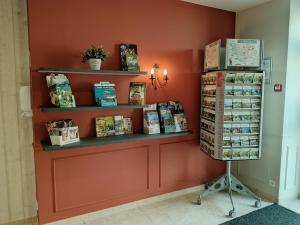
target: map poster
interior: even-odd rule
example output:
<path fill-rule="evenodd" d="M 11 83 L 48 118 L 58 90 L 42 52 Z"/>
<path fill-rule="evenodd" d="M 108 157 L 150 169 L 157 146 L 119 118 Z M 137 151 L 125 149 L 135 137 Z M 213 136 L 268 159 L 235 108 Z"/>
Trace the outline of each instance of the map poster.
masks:
<path fill-rule="evenodd" d="M 204 70 L 207 71 L 211 69 L 219 69 L 220 65 L 220 56 L 221 40 L 219 40 L 207 45 L 206 44 L 205 51 Z"/>
<path fill-rule="evenodd" d="M 229 67 L 260 67 L 261 59 L 261 42 L 260 40 L 252 39 L 227 39 L 226 48 L 226 66 Z"/>

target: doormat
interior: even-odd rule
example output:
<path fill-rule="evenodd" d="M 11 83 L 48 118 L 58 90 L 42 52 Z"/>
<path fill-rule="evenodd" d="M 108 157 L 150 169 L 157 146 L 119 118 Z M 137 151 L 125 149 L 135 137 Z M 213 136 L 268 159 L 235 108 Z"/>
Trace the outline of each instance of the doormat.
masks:
<path fill-rule="evenodd" d="M 276 204 L 271 205 L 250 213 L 227 222 L 220 224 L 223 225 L 300 225 L 300 214 L 297 213 L 283 207 Z"/>

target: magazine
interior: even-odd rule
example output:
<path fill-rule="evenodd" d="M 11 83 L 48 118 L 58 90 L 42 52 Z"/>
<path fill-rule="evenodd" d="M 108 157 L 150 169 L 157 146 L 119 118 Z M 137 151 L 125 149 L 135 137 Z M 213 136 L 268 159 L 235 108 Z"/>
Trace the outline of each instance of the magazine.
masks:
<path fill-rule="evenodd" d="M 149 134 L 153 134 L 160 133 L 160 128 L 159 117 L 157 112 L 157 108 L 156 104 L 151 104 L 153 105 L 148 105 L 143 109 L 144 113 L 143 112 L 144 120 L 144 133 Z"/>
<path fill-rule="evenodd" d="M 121 44 L 120 47 L 121 60 L 122 70 L 125 71 L 139 71 L 138 58 L 137 45 L 133 44 Z"/>
<path fill-rule="evenodd" d="M 123 135 L 124 133 L 124 129 L 123 116 L 114 116 L 115 128 L 115 135 Z"/>
<path fill-rule="evenodd" d="M 102 137 L 107 136 L 106 129 L 106 122 L 104 118 L 105 117 L 99 117 L 95 119 L 96 131 L 96 136 L 98 137 Z"/>
<path fill-rule="evenodd" d="M 125 117 L 124 119 L 123 117 L 124 130 L 124 134 L 132 134 L 133 132 L 133 126 L 131 118 L 127 117 Z"/>
<path fill-rule="evenodd" d="M 132 82 L 130 83 L 129 98 L 129 104 L 136 105 L 145 105 L 146 93 L 146 83 L 142 82 Z"/>

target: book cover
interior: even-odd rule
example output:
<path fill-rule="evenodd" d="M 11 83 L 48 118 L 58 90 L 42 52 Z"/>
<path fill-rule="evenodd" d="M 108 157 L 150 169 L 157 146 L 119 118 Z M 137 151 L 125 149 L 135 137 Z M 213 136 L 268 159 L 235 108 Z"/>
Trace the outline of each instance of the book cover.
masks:
<path fill-rule="evenodd" d="M 94 84 L 94 91 L 96 104 L 100 106 L 117 106 L 117 99 L 116 95 L 115 84 L 113 84 L 109 82 L 99 82 L 101 83 Z"/>
<path fill-rule="evenodd" d="M 144 124 L 144 133 L 151 134 L 161 133 L 160 132 L 160 128 L 159 117 L 157 111 L 147 111 L 146 113 L 145 111 Z"/>
<path fill-rule="evenodd" d="M 232 124 L 232 132 L 233 134 L 237 134 L 240 133 L 240 124 Z"/>
<path fill-rule="evenodd" d="M 124 133 L 124 129 L 123 116 L 114 116 L 115 128 L 115 135 L 123 135 Z"/>
<path fill-rule="evenodd" d="M 105 118 L 104 116 L 105 124 L 106 132 L 107 136 L 110 136 L 115 135 L 115 131 L 114 118 L 113 116 L 106 116 Z"/>
<path fill-rule="evenodd" d="M 241 149 L 240 155 L 241 157 L 241 159 L 248 159 L 249 158 L 249 154 L 250 150 L 249 148 L 245 148 Z"/>
<path fill-rule="evenodd" d="M 142 82 L 132 82 L 130 83 L 129 94 L 129 104 L 136 105 L 145 105 L 146 91 L 146 83 Z"/>
<path fill-rule="evenodd" d="M 240 127 L 240 132 L 243 133 L 250 133 L 250 124 L 241 124 Z"/>
<path fill-rule="evenodd" d="M 106 129 L 106 122 L 104 117 L 99 117 L 95 119 L 96 131 L 96 136 L 98 137 L 102 137 L 107 136 Z"/>
<path fill-rule="evenodd" d="M 51 103 L 57 106 L 58 107 L 63 107 L 61 108 L 68 107 L 76 107 L 74 95 L 72 94 L 72 90 L 69 81 L 65 75 L 61 74 L 51 74 L 47 76 L 46 77 L 47 85 L 49 89 L 51 101 Z"/>
<path fill-rule="evenodd" d="M 252 84 L 253 82 L 253 73 L 245 73 L 244 82 L 246 84 Z"/>
<path fill-rule="evenodd" d="M 139 71 L 138 58 L 137 45 L 133 44 L 121 44 L 120 47 L 121 60 L 122 70 L 125 71 Z"/>
<path fill-rule="evenodd" d="M 188 125 L 185 115 L 182 113 L 177 113 L 179 114 L 174 114 L 175 131 L 178 132 L 188 131 Z"/>
<path fill-rule="evenodd" d="M 125 117 L 124 119 L 123 117 L 124 130 L 124 134 L 132 134 L 133 132 L 133 127 L 131 118 L 127 117 Z"/>
<path fill-rule="evenodd" d="M 168 110 L 162 110 L 161 113 L 163 128 L 163 132 L 166 133 L 171 133 L 176 131 L 174 119 L 172 114 L 170 110 L 166 109 Z"/>

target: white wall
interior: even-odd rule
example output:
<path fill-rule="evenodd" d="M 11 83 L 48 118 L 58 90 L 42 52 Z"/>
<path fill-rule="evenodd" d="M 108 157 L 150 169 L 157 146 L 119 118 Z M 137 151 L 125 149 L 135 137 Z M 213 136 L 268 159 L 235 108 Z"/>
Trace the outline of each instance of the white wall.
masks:
<path fill-rule="evenodd" d="M 19 88 L 23 85 L 30 85 L 29 66 L 28 34 L 27 21 L 27 12 L 26 1 L 14 0 L 0 0 L 0 47 L 1 45 L 0 54 L 0 224 L 32 217 L 36 215 L 35 190 L 35 180 L 32 142 L 32 123 L 31 118 L 22 117 L 19 107 Z"/>
<path fill-rule="evenodd" d="M 298 183 L 300 175 L 299 168 L 300 154 L 299 150 L 300 142 L 300 93 L 299 95 L 300 87 L 300 74 L 299 70 L 300 60 L 300 0 L 290 0 L 290 14 L 288 40 L 288 51 L 287 66 L 285 95 L 285 105 L 284 110 L 285 114 L 284 118 L 282 151 L 281 170 L 281 176 L 279 194 L 279 201 L 297 196 L 299 192 L 299 188 Z"/>
<path fill-rule="evenodd" d="M 285 101 L 286 74 L 288 49 L 288 34 L 290 7 L 290 0 L 273 0 L 271 2 L 237 13 L 236 18 L 236 38 L 255 38 L 265 40 L 265 56 L 270 56 L 273 60 L 273 65 L 272 84 L 265 87 L 263 134 L 262 151 L 262 158 L 258 161 L 247 161 L 238 163 L 237 170 L 238 177 L 247 185 L 257 190 L 266 197 L 274 201 L 278 201 L 279 186 L 280 182 L 281 159 L 283 132 Z M 280 83 L 284 85 L 284 91 L 280 93 L 273 92 L 273 84 Z M 275 181 L 275 187 L 272 187 L 269 183 L 270 180 Z"/>

